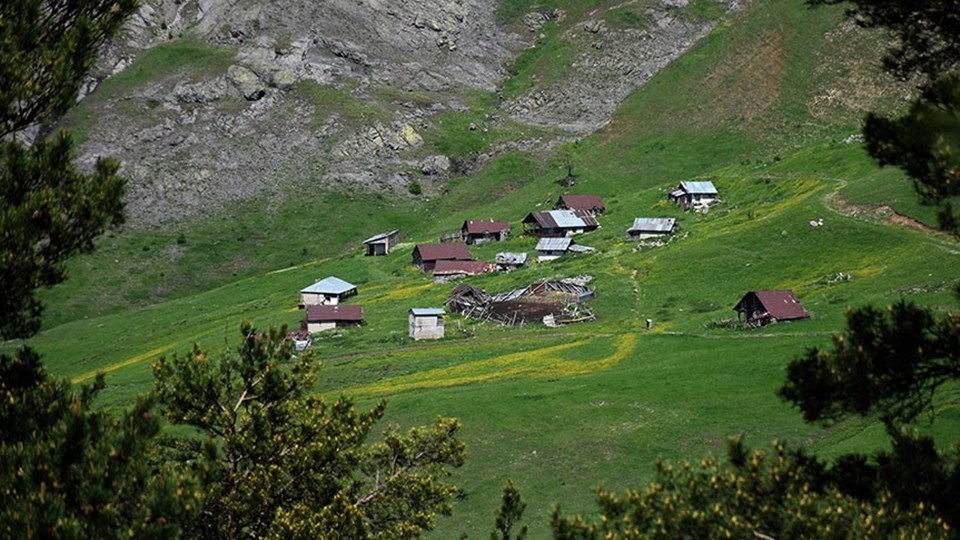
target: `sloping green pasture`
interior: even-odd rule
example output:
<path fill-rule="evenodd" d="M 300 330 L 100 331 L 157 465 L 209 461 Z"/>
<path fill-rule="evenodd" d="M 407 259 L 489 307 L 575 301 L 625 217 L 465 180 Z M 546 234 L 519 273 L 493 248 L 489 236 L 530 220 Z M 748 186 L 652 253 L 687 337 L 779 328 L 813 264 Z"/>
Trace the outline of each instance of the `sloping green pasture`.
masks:
<path fill-rule="evenodd" d="M 857 204 L 889 204 L 922 220 L 929 217 L 908 196 L 909 185 L 899 173 L 879 170 L 847 136 L 856 132 L 861 108 L 887 104 L 883 97 L 835 106 L 827 118 L 815 98 L 843 85 L 851 58 L 876 51 L 874 42 L 861 36 L 849 41 L 849 51 L 828 37 L 841 25 L 837 10 L 807 11 L 799 2 L 765 1 L 722 23 L 713 34 L 628 99 L 607 128 L 576 145 L 577 192 L 602 194 L 609 205 L 600 230 L 575 239 L 598 250 L 509 273 L 472 278 L 467 282 L 490 292 L 506 291 L 544 278 L 593 275 L 595 322 L 553 329 L 538 326 L 508 327 L 450 316 L 444 341 L 414 343 L 406 336 L 408 308 L 440 306 L 455 284 L 437 285 L 410 265 L 409 251 L 472 218 L 511 219 L 515 236 L 504 243 L 473 247 L 474 256 L 491 261 L 496 251 L 532 251 L 536 240 L 519 235 L 527 211 L 550 208 L 562 189 L 554 182 L 565 174 L 556 158 L 517 153 L 497 157 L 470 177 L 450 180 L 446 196 L 409 203 L 371 195 L 319 194 L 302 204 L 258 209 L 252 202 L 229 216 L 185 224 L 181 230 L 118 234 L 104 241 L 100 252 L 75 263 L 72 283 L 49 294 L 51 323 L 34 341 L 53 372 L 80 382 L 106 370 L 105 406 L 121 406 L 151 387 L 150 363 L 161 354 L 185 353 L 193 341 L 214 352 L 236 343 L 239 320 L 250 319 L 260 325 L 298 324 L 298 290 L 330 274 L 357 284 L 366 319 L 364 326 L 323 334 L 316 344 L 323 395 L 352 395 L 361 407 L 388 399 L 388 421 L 407 426 L 427 422 L 440 413 L 462 419 L 469 459 L 451 479 L 463 488 L 452 518 L 441 518 L 435 538 L 486 537 L 504 479 L 511 478 L 529 503 L 525 518 L 535 539 L 546 537 L 549 508 L 558 501 L 566 513 L 593 510 L 593 488 L 638 486 L 650 478 L 655 458 L 688 459 L 722 451 L 727 436 L 743 432 L 755 446 L 780 437 L 830 455 L 882 444 L 882 429 L 868 420 L 850 420 L 827 429 L 802 424 L 798 413 L 775 397 L 787 361 L 812 346 L 825 345 L 843 325 L 845 307 L 909 300 L 944 310 L 956 304 L 949 291 L 960 267 L 960 246 L 953 240 L 889 224 L 867 212 L 853 217 L 840 212 L 836 192 Z M 810 320 L 751 330 L 713 329 L 708 324 L 735 316 L 732 307 L 747 290 L 791 288 L 815 317 Z M 683 212 L 665 201 L 667 191 L 683 179 L 713 180 L 724 199 L 705 215 Z M 625 229 L 639 216 L 677 216 L 682 228 L 666 245 L 654 248 L 625 240 Z M 388 257 L 362 257 L 358 240 L 400 226 L 404 244 Z M 957 389 L 948 389 L 938 402 L 944 414 L 934 430 L 957 433 Z M 513 0 L 506 7 L 522 15 L 527 4 Z M 534 57 L 522 69 L 544 69 Z M 169 295 L 156 286 L 169 279 Z"/>

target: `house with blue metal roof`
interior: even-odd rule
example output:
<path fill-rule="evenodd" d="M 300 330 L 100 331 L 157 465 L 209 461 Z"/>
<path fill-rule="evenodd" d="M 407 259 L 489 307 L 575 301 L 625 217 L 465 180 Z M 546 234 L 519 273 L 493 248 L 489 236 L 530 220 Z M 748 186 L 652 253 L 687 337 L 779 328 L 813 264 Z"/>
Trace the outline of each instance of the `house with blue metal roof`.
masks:
<path fill-rule="evenodd" d="M 337 277 L 329 276 L 301 290 L 301 308 L 312 305 L 336 305 L 342 302 L 346 298 L 357 294 L 358 291 L 356 286 Z"/>

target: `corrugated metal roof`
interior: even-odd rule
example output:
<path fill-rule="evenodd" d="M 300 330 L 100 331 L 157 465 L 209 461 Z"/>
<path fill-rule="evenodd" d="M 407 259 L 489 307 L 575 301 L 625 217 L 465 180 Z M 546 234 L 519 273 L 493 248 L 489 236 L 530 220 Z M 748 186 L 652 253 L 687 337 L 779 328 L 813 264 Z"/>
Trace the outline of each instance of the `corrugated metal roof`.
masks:
<path fill-rule="evenodd" d="M 356 286 L 336 277 L 330 276 L 316 282 L 312 285 L 301 290 L 301 293 L 334 294 L 342 294 L 356 288 Z"/>
<path fill-rule="evenodd" d="M 336 304 L 338 305 L 310 305 L 306 307 L 308 322 L 341 321 L 363 321 L 362 307 L 358 305 Z"/>
<path fill-rule="evenodd" d="M 718 194 L 717 190 L 711 181 L 685 181 L 680 184 L 682 189 L 687 193 L 708 194 Z"/>
<path fill-rule="evenodd" d="M 441 308 L 410 308 L 409 312 L 415 316 L 442 316 L 446 314 L 445 310 Z"/>
<path fill-rule="evenodd" d="M 641 231 L 658 232 L 669 232 L 673 230 L 676 220 L 675 218 L 635 218 L 633 225 L 628 231 L 629 232 Z"/>
<path fill-rule="evenodd" d="M 497 233 L 511 228 L 509 221 L 501 221 L 489 219 L 485 220 L 467 220 L 461 228 L 465 228 L 468 234 L 478 234 Z"/>
<path fill-rule="evenodd" d="M 373 236 L 362 242 L 364 244 L 366 244 L 383 240 L 399 232 L 399 229 L 394 230 L 387 232 L 378 234 Z"/>
<path fill-rule="evenodd" d="M 553 210 L 547 212 L 552 218 L 559 228 L 574 228 L 585 227 L 586 223 L 572 210 Z"/>
<path fill-rule="evenodd" d="M 570 246 L 572 242 L 572 238 L 540 238 L 536 246 L 537 251 L 566 251 Z"/>
<path fill-rule="evenodd" d="M 526 263 L 527 259 L 527 253 L 523 252 L 519 253 L 507 252 L 501 252 L 496 254 L 495 259 L 496 263 L 501 264 L 516 264 L 521 265 Z"/>
<path fill-rule="evenodd" d="M 422 260 L 426 261 L 447 259 L 472 260 L 473 258 L 466 244 L 458 243 L 443 243 L 439 244 L 420 244 L 415 247 L 415 251 L 418 251 Z"/>

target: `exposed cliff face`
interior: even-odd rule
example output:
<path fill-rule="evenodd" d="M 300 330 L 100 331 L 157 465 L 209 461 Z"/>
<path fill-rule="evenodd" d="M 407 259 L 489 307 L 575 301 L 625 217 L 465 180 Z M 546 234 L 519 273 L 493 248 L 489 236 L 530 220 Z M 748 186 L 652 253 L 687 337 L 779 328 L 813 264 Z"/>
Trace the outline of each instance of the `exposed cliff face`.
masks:
<path fill-rule="evenodd" d="M 328 188 L 388 190 L 401 193 L 429 162 L 431 178 L 445 178 L 449 159 L 433 156 L 423 138 L 434 125 L 434 114 L 450 109 L 462 110 L 467 91 L 496 91 L 514 55 L 536 42 L 540 24 L 563 13 L 532 14 L 526 19 L 532 32 L 515 34 L 499 29 L 490 0 L 290 0 L 276 3 L 256 0 L 149 0 L 130 24 L 125 40 L 106 52 L 102 75 L 125 70 L 134 54 L 181 36 L 234 51 L 221 62 L 193 64 L 188 56 L 183 63 L 113 94 L 94 95 L 83 104 L 97 120 L 80 149 L 82 162 L 105 154 L 119 157 L 131 181 L 128 205 L 133 227 L 147 227 L 198 214 L 215 212 L 231 202 L 259 195 Z M 577 53 L 560 82 L 540 87 L 502 104 L 499 117 L 564 129 L 581 136 L 601 127 L 623 98 L 708 32 L 712 24 L 686 15 L 683 0 L 668 0 L 646 9 L 650 23 L 639 29 L 607 29 L 601 12 L 568 28 L 562 36 Z"/>

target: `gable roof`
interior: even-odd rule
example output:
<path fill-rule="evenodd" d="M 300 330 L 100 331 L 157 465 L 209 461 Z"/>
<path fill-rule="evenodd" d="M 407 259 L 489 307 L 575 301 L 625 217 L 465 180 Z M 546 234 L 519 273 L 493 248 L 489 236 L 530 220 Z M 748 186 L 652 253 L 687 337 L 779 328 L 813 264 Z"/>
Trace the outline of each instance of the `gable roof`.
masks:
<path fill-rule="evenodd" d="M 461 228 L 465 228 L 468 234 L 480 234 L 497 233 L 511 228 L 509 221 L 501 221 L 489 219 L 485 220 L 466 220 Z"/>
<path fill-rule="evenodd" d="M 363 244 L 367 244 L 376 242 L 384 240 L 395 234 L 399 232 L 399 228 L 391 231 L 378 234 L 373 236 L 362 242 Z"/>
<path fill-rule="evenodd" d="M 761 290 L 748 292 L 741 300 L 734 309 L 736 311 L 746 311 L 745 303 L 751 295 L 755 296 L 758 301 L 769 314 L 779 320 L 785 320 L 805 318 L 811 317 L 810 315 L 790 290 Z"/>
<path fill-rule="evenodd" d="M 433 270 L 433 275 L 444 275 L 465 273 L 471 275 L 476 275 L 488 272 L 492 270 L 494 266 L 484 261 L 439 260 Z"/>
<path fill-rule="evenodd" d="M 333 294 L 342 294 L 357 288 L 356 286 L 336 277 L 330 276 L 316 282 L 312 285 L 301 290 L 300 293 Z"/>
<path fill-rule="evenodd" d="M 693 194 L 718 194 L 717 190 L 711 181 L 685 181 L 680 183 L 680 188 L 683 189 L 686 193 Z"/>
<path fill-rule="evenodd" d="M 571 238 L 540 238 L 535 248 L 539 251 L 565 251 L 569 249 L 573 241 Z"/>
<path fill-rule="evenodd" d="M 441 308 L 410 308 L 409 312 L 415 316 L 442 316 L 446 314 L 445 310 Z"/>
<path fill-rule="evenodd" d="M 539 211 L 531 212 L 524 220 L 525 223 L 536 222 L 541 228 L 554 229 L 552 228 L 571 229 L 594 227 L 598 226 L 598 223 L 594 217 L 572 210 L 551 210 L 549 211 Z"/>
<path fill-rule="evenodd" d="M 421 260 L 428 261 L 445 260 L 472 260 L 473 258 L 466 244 L 458 243 L 442 243 L 438 244 L 418 244 L 414 249 L 414 254 L 419 253 Z"/>
<path fill-rule="evenodd" d="M 569 194 L 567 195 L 561 195 L 557 203 L 557 207 L 562 205 L 571 210 L 579 209 L 588 210 L 600 209 L 601 210 L 605 209 L 605 204 L 602 198 L 597 195 L 586 195 L 582 194 L 576 195 Z"/>
<path fill-rule="evenodd" d="M 640 231 L 663 232 L 669 232 L 673 230 L 676 220 L 675 218 L 635 218 L 634 222 L 632 227 L 628 229 L 628 232 Z"/>
<path fill-rule="evenodd" d="M 356 305 L 339 304 L 337 305 L 309 305 L 306 309 L 308 322 L 321 322 L 344 321 L 354 322 L 363 320 L 362 306 Z"/>

